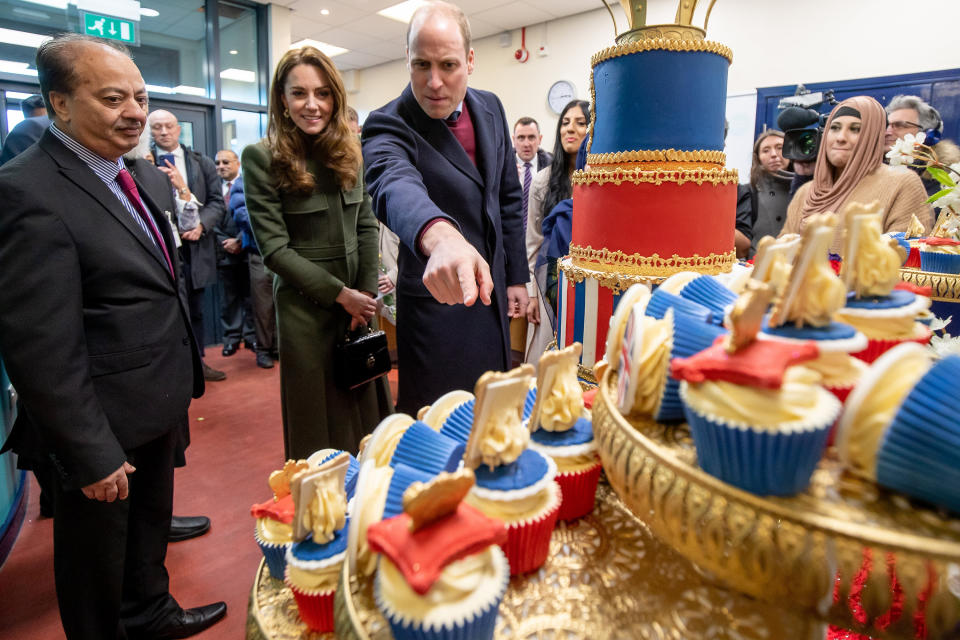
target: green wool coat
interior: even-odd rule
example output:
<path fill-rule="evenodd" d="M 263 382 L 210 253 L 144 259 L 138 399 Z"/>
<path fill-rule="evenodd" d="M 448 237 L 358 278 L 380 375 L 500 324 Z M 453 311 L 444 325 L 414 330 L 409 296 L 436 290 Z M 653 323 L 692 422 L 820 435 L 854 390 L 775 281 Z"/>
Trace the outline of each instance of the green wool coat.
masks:
<path fill-rule="evenodd" d="M 378 225 L 359 171 L 357 186 L 346 191 L 338 186 L 333 172 L 311 160 L 306 168 L 316 179 L 315 191 L 308 196 L 281 193 L 271 173 L 271 154 L 264 140 L 243 150 L 242 159 L 246 202 L 252 228 L 266 267 L 273 272 L 281 371 L 281 395 L 286 459 L 301 459 L 322 448 L 337 448 L 356 454 L 360 440 L 393 410 L 385 377 L 352 391 L 337 386 L 332 362 L 335 345 L 346 335 L 351 316 L 335 300 L 344 286 L 376 294 L 379 262 Z"/>

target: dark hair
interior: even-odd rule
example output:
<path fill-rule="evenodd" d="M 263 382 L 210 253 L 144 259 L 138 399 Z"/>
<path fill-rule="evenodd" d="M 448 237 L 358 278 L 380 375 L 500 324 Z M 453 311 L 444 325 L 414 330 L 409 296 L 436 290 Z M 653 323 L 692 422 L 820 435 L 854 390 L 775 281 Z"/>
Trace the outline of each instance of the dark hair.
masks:
<path fill-rule="evenodd" d="M 359 122 L 359 118 L 358 113 L 354 108 L 350 106 L 346 106 L 346 110 L 348 118 L 348 120 Z"/>
<path fill-rule="evenodd" d="M 38 95 L 33 95 L 22 100 L 20 106 L 22 113 L 25 118 L 33 116 L 33 112 L 39 109 L 45 109 L 46 107 L 42 96 Z"/>
<path fill-rule="evenodd" d="M 42 97 L 50 118 L 55 114 L 49 97 L 50 91 L 72 95 L 78 80 L 74 67 L 76 52 L 71 50 L 77 45 L 84 43 L 98 44 L 112 49 L 130 58 L 129 49 L 119 42 L 104 40 L 83 34 L 69 33 L 60 33 L 38 46 L 35 60 Z"/>
<path fill-rule="evenodd" d="M 757 189 L 759 184 L 759 180 L 766 171 L 761 162 L 759 156 L 759 150 L 762 143 L 766 138 L 773 136 L 778 137 L 782 140 L 784 139 L 784 133 L 778 130 L 772 129 L 767 129 L 758 136 L 753 146 L 752 157 L 752 162 L 750 174 L 750 185 L 753 189 Z"/>
<path fill-rule="evenodd" d="M 532 124 L 536 127 L 538 132 L 540 131 L 539 124 L 534 118 L 530 117 L 520 117 L 516 122 L 513 128 L 514 132 L 518 126 L 524 126 Z"/>
<path fill-rule="evenodd" d="M 546 217 L 559 202 L 572 196 L 572 189 L 568 168 L 572 161 L 576 160 L 577 153 L 569 154 L 563 148 L 560 134 L 564 115 L 574 107 L 580 107 L 589 126 L 591 116 L 588 102 L 581 100 L 575 99 L 566 104 L 559 116 L 557 124 L 553 158 L 550 168 L 551 172 L 543 204 L 543 216 Z"/>
<path fill-rule="evenodd" d="M 309 194 L 315 187 L 315 177 L 307 171 L 306 164 L 308 156 L 316 158 L 319 164 L 332 170 L 340 188 L 351 189 L 358 183 L 362 160 L 360 142 L 348 124 L 346 112 L 346 93 L 341 75 L 328 56 L 312 46 L 304 47 L 288 50 L 278 62 L 270 92 L 267 141 L 272 153 L 272 171 L 280 191 L 288 190 L 303 195 Z M 292 122 L 282 100 L 288 75 L 293 68 L 302 64 L 313 66 L 327 77 L 333 98 L 333 110 L 328 124 L 322 132 L 309 138 Z"/>
<path fill-rule="evenodd" d="M 409 22 L 406 37 L 407 49 L 410 47 L 415 23 L 423 16 L 421 23 L 436 13 L 444 14 L 454 19 L 457 24 L 464 43 L 465 55 L 469 56 L 472 40 L 471 29 L 467 18 L 462 9 L 450 3 L 439 0 L 421 6 L 413 13 Z"/>

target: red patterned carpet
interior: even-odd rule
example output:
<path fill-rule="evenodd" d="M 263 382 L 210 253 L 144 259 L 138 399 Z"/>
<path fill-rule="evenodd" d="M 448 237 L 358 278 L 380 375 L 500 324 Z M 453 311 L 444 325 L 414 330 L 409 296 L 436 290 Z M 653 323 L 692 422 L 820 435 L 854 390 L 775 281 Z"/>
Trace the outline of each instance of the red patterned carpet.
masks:
<path fill-rule="evenodd" d="M 269 370 L 256 368 L 253 353 L 242 349 L 231 358 L 222 358 L 218 346 L 207 349 L 207 363 L 228 373 L 225 381 L 207 384 L 206 396 L 194 402 L 190 410 L 192 443 L 187 452 L 187 466 L 176 471 L 174 513 L 178 515 L 208 515 L 212 521 L 211 531 L 203 537 L 169 545 L 167 565 L 171 578 L 171 591 L 183 607 L 189 607 L 220 600 L 228 602 L 227 618 L 196 638 L 207 640 L 243 638 L 248 598 L 254 573 L 262 555 L 253 539 L 253 520 L 249 515 L 249 505 L 269 497 L 268 473 L 283 463 L 279 391 L 279 366 Z M 0 639 L 64 639 L 58 615 L 53 579 L 52 548 L 52 519 L 39 519 L 36 484 L 32 481 L 26 520 L 12 552 L 0 573 Z M 395 389 L 395 371 L 390 385 Z"/>

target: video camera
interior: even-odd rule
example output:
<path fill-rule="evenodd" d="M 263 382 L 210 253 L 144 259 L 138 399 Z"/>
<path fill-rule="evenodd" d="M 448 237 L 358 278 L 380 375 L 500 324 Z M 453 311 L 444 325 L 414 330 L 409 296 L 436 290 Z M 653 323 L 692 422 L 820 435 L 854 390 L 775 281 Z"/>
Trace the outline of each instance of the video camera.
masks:
<path fill-rule="evenodd" d="M 777 127 L 785 133 L 782 154 L 785 159 L 806 162 L 810 162 L 816 159 L 825 124 L 830 113 L 820 113 L 819 108 L 825 104 L 831 107 L 837 103 L 832 90 L 824 92 L 810 92 L 801 84 L 797 88 L 794 96 L 782 98 L 778 106 L 782 111 L 777 118 Z"/>

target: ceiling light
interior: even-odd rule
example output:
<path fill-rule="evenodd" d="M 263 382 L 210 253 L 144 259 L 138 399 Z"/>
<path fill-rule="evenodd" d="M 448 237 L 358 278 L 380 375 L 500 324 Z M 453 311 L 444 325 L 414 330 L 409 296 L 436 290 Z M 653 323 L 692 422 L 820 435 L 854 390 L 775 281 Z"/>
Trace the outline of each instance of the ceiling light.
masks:
<path fill-rule="evenodd" d="M 45 41 L 52 39 L 52 36 L 8 29 L 0 28 L 0 42 L 10 44 L 34 48 L 38 47 Z"/>
<path fill-rule="evenodd" d="M 50 20 L 51 16 L 50 14 L 39 11 L 35 11 L 21 7 L 14 7 L 12 10 L 13 13 L 24 17 L 36 20 Z"/>
<path fill-rule="evenodd" d="M 330 13 L 329 9 L 321 9 L 320 14 L 324 16 L 326 16 L 330 14 Z"/>
<path fill-rule="evenodd" d="M 5 97 L 9 99 L 22 100 L 30 97 L 35 94 L 26 93 L 10 91 L 5 92 Z"/>
<path fill-rule="evenodd" d="M 141 16 L 148 17 L 155 17 L 159 16 L 159 11 L 150 8 L 142 7 L 139 10 Z"/>
<path fill-rule="evenodd" d="M 409 23 L 412 16 L 416 10 L 427 3 L 427 0 L 408 0 L 388 7 L 377 12 L 381 16 L 404 23 Z"/>
<path fill-rule="evenodd" d="M 23 0 L 26 2 L 46 6 L 53 8 L 62 9 L 66 9 L 68 4 L 67 0 Z"/>
<path fill-rule="evenodd" d="M 230 68 L 223 70 L 220 74 L 220 78 L 242 82 L 253 83 L 256 81 L 256 73 L 253 71 L 234 68 Z"/>
<path fill-rule="evenodd" d="M 28 63 L 24 62 L 18 62 L 6 60 L 0 60 L 0 72 L 12 73 L 13 74 L 37 76 L 37 70 L 28 68 Z"/>
<path fill-rule="evenodd" d="M 238 54 L 238 50 L 234 49 L 229 51 L 229 54 L 233 55 L 237 55 Z"/>
<path fill-rule="evenodd" d="M 170 87 L 147 84 L 145 86 L 148 92 L 155 93 L 159 93 L 170 94 L 174 92 Z"/>
<path fill-rule="evenodd" d="M 200 87 L 196 87 L 187 85 L 179 85 L 175 87 L 171 90 L 175 93 L 187 94 L 191 95 L 204 96 L 207 94 L 206 90 Z"/>
<path fill-rule="evenodd" d="M 290 45 L 289 49 L 294 49 L 306 46 L 311 46 L 318 49 L 329 57 L 334 57 L 349 52 L 349 49 L 344 48 L 334 45 L 310 39 L 303 39 Z"/>

